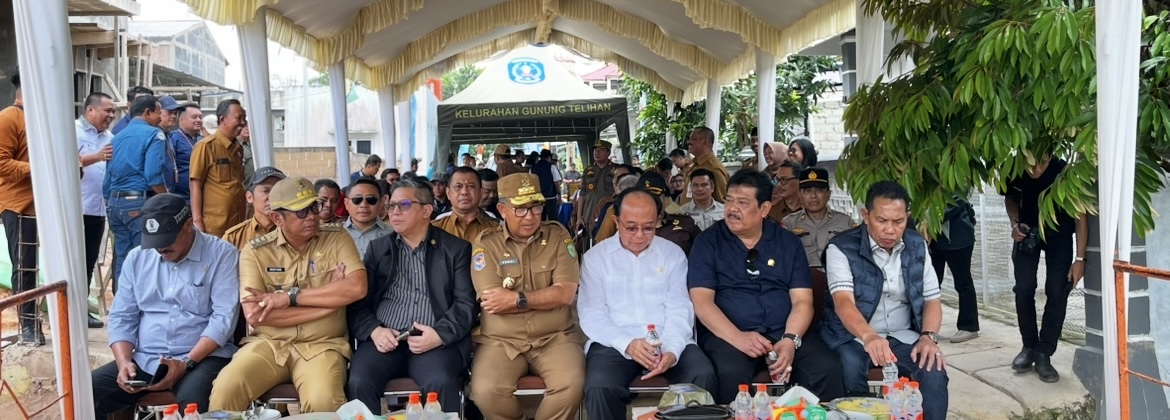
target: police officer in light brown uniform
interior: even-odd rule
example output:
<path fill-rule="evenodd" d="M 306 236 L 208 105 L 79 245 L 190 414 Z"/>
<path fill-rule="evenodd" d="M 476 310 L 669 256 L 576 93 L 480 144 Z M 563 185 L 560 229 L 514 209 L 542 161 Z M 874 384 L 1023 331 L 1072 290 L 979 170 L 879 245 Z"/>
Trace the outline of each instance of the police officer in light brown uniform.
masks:
<path fill-rule="evenodd" d="M 275 167 L 267 166 L 256 170 L 251 177 L 245 197 L 249 205 L 257 209 L 252 214 L 250 219 L 234 226 L 225 233 L 222 239 L 236 246 L 238 250 L 243 250 L 252 240 L 272 232 L 276 228 L 268 214 L 271 210 L 269 206 L 269 199 L 272 188 L 277 182 L 286 178 L 285 174 Z"/>
<path fill-rule="evenodd" d="M 575 298 L 579 279 L 577 252 L 567 231 L 556 222 L 541 222 L 544 201 L 537 176 L 530 174 L 515 174 L 499 179 L 500 203 L 496 206 L 506 222 L 503 226 L 484 231 L 473 244 L 471 275 L 482 306 L 480 327 L 474 332 L 473 339 L 478 345 L 473 356 L 470 397 L 489 419 L 522 419 L 523 413 L 514 393 L 518 377 L 530 374 L 540 376 L 546 385 L 546 391 L 535 417 L 539 419 L 569 419 L 575 417 L 583 397 L 585 362 L 583 348 L 584 338 L 577 327 L 571 308 Z"/>
<path fill-rule="evenodd" d="M 598 140 L 592 145 L 592 151 L 594 162 L 586 168 L 583 180 L 584 187 L 575 210 L 578 215 L 578 226 L 584 226 L 587 232 L 592 232 L 594 222 L 598 214 L 599 203 L 606 197 L 612 197 L 615 193 L 613 189 L 613 179 L 615 175 L 614 171 L 616 166 L 610 160 L 612 144 L 606 141 Z"/>
<path fill-rule="evenodd" d="M 807 255 L 809 266 L 815 268 L 822 267 L 822 255 L 832 237 L 855 226 L 850 216 L 844 213 L 828 209 L 828 203 L 831 195 L 828 171 L 822 168 L 810 167 L 802 170 L 799 175 L 800 196 L 803 209 L 790 214 L 783 219 L 783 226 L 800 237 Z"/>
<path fill-rule="evenodd" d="M 303 412 L 332 412 L 346 402 L 344 388 L 350 351 L 345 306 L 366 296 L 367 280 L 364 264 L 350 235 L 338 227 L 324 227 L 319 224 L 317 195 L 309 181 L 300 177 L 281 180 L 273 187 L 270 198 L 271 217 L 278 230 L 253 240 L 242 252 L 240 258 L 241 310 L 254 331 L 242 341 L 243 346 L 215 380 L 210 400 L 211 410 L 241 411 L 264 392 L 283 383 L 292 382 L 298 391 Z"/>

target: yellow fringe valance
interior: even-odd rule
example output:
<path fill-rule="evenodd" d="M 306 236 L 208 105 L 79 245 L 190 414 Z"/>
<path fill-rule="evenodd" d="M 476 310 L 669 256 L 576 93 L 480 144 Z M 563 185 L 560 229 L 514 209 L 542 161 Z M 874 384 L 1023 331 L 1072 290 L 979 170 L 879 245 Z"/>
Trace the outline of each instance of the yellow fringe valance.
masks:
<path fill-rule="evenodd" d="M 614 64 L 620 68 L 624 74 L 647 83 L 666 96 L 667 100 L 679 101 L 683 93 L 681 89 L 669 83 L 656 72 L 638 63 L 590 42 L 566 33 L 555 30 L 549 40 L 554 44 L 575 50 L 589 57 Z"/>
<path fill-rule="evenodd" d="M 476 46 L 454 55 L 416 72 L 413 76 L 401 83 L 394 85 L 394 95 L 397 101 L 409 97 L 417 88 L 425 84 L 428 79 L 441 77 L 442 75 L 463 65 L 473 64 L 488 58 L 497 53 L 522 47 L 531 43 L 535 34 L 535 29 L 528 29 L 505 36 Z M 382 76 L 374 75 L 375 80 Z"/>
<path fill-rule="evenodd" d="M 183 0 L 190 8 L 193 14 L 221 25 L 241 25 L 253 21 L 256 12 L 259 8 L 276 4 L 280 0 Z"/>

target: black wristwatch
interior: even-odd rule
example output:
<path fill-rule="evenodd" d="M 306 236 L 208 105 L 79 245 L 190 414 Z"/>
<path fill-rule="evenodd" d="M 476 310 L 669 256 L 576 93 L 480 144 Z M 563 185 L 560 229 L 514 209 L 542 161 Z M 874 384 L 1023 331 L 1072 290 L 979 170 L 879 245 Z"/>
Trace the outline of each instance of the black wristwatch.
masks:
<path fill-rule="evenodd" d="M 297 297 L 300 291 L 299 287 L 293 287 L 288 290 L 287 294 L 289 299 L 289 306 L 294 307 L 298 306 L 297 301 Z"/>
<path fill-rule="evenodd" d="M 526 295 L 522 291 L 518 293 L 518 299 L 516 304 L 518 309 L 526 310 L 528 306 L 528 301 Z"/>
<path fill-rule="evenodd" d="M 190 373 L 190 372 L 194 370 L 197 364 L 198 363 L 188 357 L 183 358 L 179 360 L 184 363 L 186 366 L 186 372 Z"/>
<path fill-rule="evenodd" d="M 794 349 L 799 349 L 802 344 L 802 340 L 798 335 L 791 333 L 787 333 L 782 336 L 781 340 L 782 339 L 791 339 L 794 344 Z"/>

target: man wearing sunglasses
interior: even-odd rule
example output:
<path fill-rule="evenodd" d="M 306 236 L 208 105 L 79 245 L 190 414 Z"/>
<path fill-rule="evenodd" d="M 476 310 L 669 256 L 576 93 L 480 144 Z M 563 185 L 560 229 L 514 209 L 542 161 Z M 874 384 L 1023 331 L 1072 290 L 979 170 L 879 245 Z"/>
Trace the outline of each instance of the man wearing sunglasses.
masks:
<path fill-rule="evenodd" d="M 905 188 L 893 181 L 881 181 L 868 188 L 862 216 L 864 224 L 833 237 L 825 252 L 828 285 L 831 296 L 827 301 L 820 328 L 825 341 L 839 356 L 843 367 L 845 388 L 851 393 L 867 393 L 867 373 L 871 367 L 895 363 L 901 375 L 920 383 L 925 420 L 943 419 L 947 417 L 949 379 L 945 370 L 945 358 L 937 345 L 942 319 L 941 292 L 925 239 L 913 229 L 908 229 L 910 198 Z"/>
<path fill-rule="evenodd" d="M 342 225 L 353 239 L 360 255 L 364 256 L 369 245 L 372 241 L 387 235 L 392 231 L 390 227 L 380 220 L 379 216 L 383 214 L 383 192 L 376 180 L 364 177 L 356 180 L 352 185 L 347 188 L 345 203 L 349 217 Z"/>
<path fill-rule="evenodd" d="M 500 202 L 497 206 L 505 221 L 504 226 L 484 231 L 473 244 L 471 274 L 482 308 L 480 330 L 472 339 L 478 344 L 472 363 L 470 397 L 489 419 L 522 419 L 523 412 L 514 394 L 518 379 L 527 374 L 539 376 L 544 382 L 546 393 L 534 417 L 540 419 L 574 419 L 583 398 L 583 378 L 585 374 L 584 339 L 579 332 L 571 307 L 576 297 L 579 272 L 576 249 L 567 231 L 557 222 L 541 220 L 545 201 L 537 175 L 521 173 L 503 177 L 498 181 Z"/>
<path fill-rule="evenodd" d="M 471 244 L 430 225 L 430 214 L 433 210 L 432 186 L 418 178 L 406 178 L 391 187 L 390 212 L 393 229 L 388 235 L 373 241 L 364 256 L 368 277 L 367 297 L 347 307 L 350 332 L 358 342 L 352 361 L 346 389 L 349 397 L 360 400 L 373 412 L 380 413 L 382 391 L 387 382 L 393 379 L 407 377 L 414 380 L 424 392 L 438 392 L 441 405 L 454 412 L 459 403 L 462 378 L 466 375 L 471 349 L 470 335 L 478 310 L 470 275 L 471 263 Z"/>
<path fill-rule="evenodd" d="M 346 319 L 346 306 L 366 296 L 367 278 L 364 264 L 351 237 L 339 227 L 321 225 L 318 218 L 319 207 L 317 194 L 309 181 L 300 177 L 281 180 L 274 185 L 270 197 L 271 218 L 278 230 L 254 240 L 242 251 L 240 258 L 241 311 L 254 331 L 241 342 L 243 346 L 215 381 L 210 400 L 211 410 L 243 411 L 264 392 L 278 385 L 291 381 L 296 387 L 303 412 L 332 412 L 347 401 L 344 391 L 346 368 L 351 352 Z"/>
<path fill-rule="evenodd" d="M 768 176 L 754 169 L 743 169 L 731 177 L 725 204 L 725 217 L 700 234 L 689 262 L 687 278 L 691 298 L 699 321 L 698 342 L 713 364 L 720 384 L 713 392 L 717 403 L 728 404 L 735 398 L 738 385 L 751 383 L 758 373 L 766 371 L 786 382 L 800 384 L 824 401 L 844 396 L 840 360 L 809 328 L 814 315 L 812 281 L 805 253 L 799 239 L 775 223 L 764 220 L 771 208 L 772 183 Z M 769 352 L 775 352 L 779 359 L 769 366 L 766 361 Z"/>
<path fill-rule="evenodd" d="M 658 186 L 624 190 L 615 201 L 615 218 L 618 228 L 617 237 L 598 242 L 583 258 L 580 294 L 578 305 L 582 330 L 588 337 L 585 388 L 585 404 L 591 419 L 624 419 L 630 396 L 629 383 L 636 378 L 647 379 L 662 375 L 672 383 L 692 383 L 704 389 L 715 390 L 716 378 L 710 361 L 694 343 L 694 309 L 688 297 L 686 281 L 687 259 L 680 247 L 661 237 L 659 225 L 664 205 L 660 192 L 650 190 Z M 649 325 L 653 325 L 663 341 L 658 349 L 644 339 Z M 644 178 L 652 176 L 663 179 L 659 173 L 647 173 Z"/>

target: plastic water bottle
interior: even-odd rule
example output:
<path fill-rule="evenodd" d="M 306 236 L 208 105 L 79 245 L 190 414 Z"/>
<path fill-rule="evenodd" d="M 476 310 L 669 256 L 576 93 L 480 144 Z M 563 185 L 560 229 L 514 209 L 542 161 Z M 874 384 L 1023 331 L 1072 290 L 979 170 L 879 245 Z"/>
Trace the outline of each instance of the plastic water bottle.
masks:
<path fill-rule="evenodd" d="M 163 420 L 182 420 L 179 413 L 179 404 L 170 404 L 164 409 L 163 414 Z"/>
<path fill-rule="evenodd" d="M 769 367 L 778 361 L 778 354 L 774 351 L 769 351 L 766 357 L 767 366 Z M 771 373 L 770 378 L 773 384 L 780 385 L 786 385 L 786 381 L 782 381 L 782 375 L 778 373 Z"/>
<path fill-rule="evenodd" d="M 427 400 L 424 409 L 424 420 L 444 420 L 445 415 L 438 400 L 438 392 L 429 392 L 427 395 Z"/>
<path fill-rule="evenodd" d="M 745 384 L 741 384 L 739 387 L 739 391 L 733 403 L 732 409 L 735 420 L 754 420 L 755 414 L 752 410 L 752 399 L 749 393 L 749 385 Z"/>
<path fill-rule="evenodd" d="M 423 407 L 420 402 L 420 393 L 411 393 L 406 408 L 405 420 L 425 420 Z"/>
<path fill-rule="evenodd" d="M 893 389 L 893 385 L 898 381 L 898 369 L 895 363 L 889 362 L 883 366 L 882 370 L 883 378 L 883 390 L 889 391 Z"/>
<path fill-rule="evenodd" d="M 905 391 L 906 393 L 906 410 L 907 418 L 911 420 L 920 420 L 923 416 L 923 396 L 919 388 L 919 383 L 914 381 L 909 382 L 909 389 Z"/>
<path fill-rule="evenodd" d="M 184 416 L 182 420 L 202 420 L 198 408 L 197 404 L 193 403 L 188 403 L 184 411 Z"/>
<path fill-rule="evenodd" d="M 646 328 L 647 330 L 645 340 L 649 345 L 653 347 L 653 355 L 655 358 L 656 364 L 661 358 L 661 353 L 662 341 L 660 335 L 656 330 L 656 326 L 653 324 L 649 324 Z"/>
<path fill-rule="evenodd" d="M 756 392 L 752 400 L 753 410 L 756 413 L 754 417 L 755 420 L 771 420 L 773 410 L 772 405 L 772 400 L 767 391 L 767 386 L 763 384 L 756 384 Z"/>

